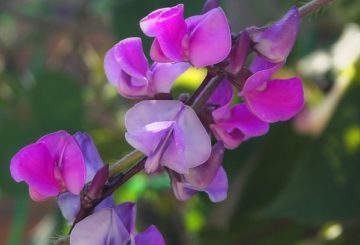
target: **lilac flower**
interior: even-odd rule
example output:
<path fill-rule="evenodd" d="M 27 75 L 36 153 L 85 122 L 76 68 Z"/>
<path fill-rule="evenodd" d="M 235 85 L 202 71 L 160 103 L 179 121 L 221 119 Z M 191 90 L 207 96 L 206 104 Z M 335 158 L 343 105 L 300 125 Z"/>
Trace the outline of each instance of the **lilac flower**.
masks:
<path fill-rule="evenodd" d="M 218 142 L 212 147 L 212 152 L 209 158 L 206 162 L 201 165 L 194 168 L 189 169 L 189 173 L 181 175 L 171 170 L 168 170 L 171 180 L 172 187 L 175 195 L 177 199 L 184 201 L 190 198 L 196 193 L 200 191 L 206 192 L 212 202 L 219 202 L 225 200 L 227 196 L 228 184 L 227 176 L 225 171 L 221 165 L 223 160 L 224 152 L 224 146 L 222 142 Z"/>
<path fill-rule="evenodd" d="M 272 122 L 283 121 L 290 119 L 302 109 L 304 102 L 304 97 L 302 83 L 300 77 L 295 77 L 287 79 L 278 79 L 270 80 L 273 73 L 280 69 L 283 63 L 274 64 L 269 62 L 264 58 L 260 56 L 256 56 L 250 68 L 251 72 L 253 73 L 246 81 L 242 90 L 239 94 L 243 97 L 249 110 L 260 119 L 265 122 L 272 123 Z"/>
<path fill-rule="evenodd" d="M 24 181 L 29 185 L 29 189 L 30 197 L 35 201 L 42 201 L 50 197 L 55 197 L 61 192 L 68 191 L 74 194 L 79 194 L 83 187 L 85 182 L 85 177 L 86 170 L 84 157 L 79 146 L 74 137 L 64 131 L 59 131 L 44 136 L 34 143 L 24 147 L 12 158 L 10 166 L 11 175 L 17 182 Z"/>
<path fill-rule="evenodd" d="M 141 233 L 135 234 L 136 205 L 132 203 L 124 203 L 112 208 L 106 208 L 94 213 L 75 225 L 75 226 L 70 236 L 70 244 L 83 245 L 115 244 L 118 245 L 161 245 L 165 244 L 164 238 L 155 226 L 151 226 Z"/>
<path fill-rule="evenodd" d="M 148 158 L 145 164 L 145 171 L 148 173 L 156 172 L 161 167 L 166 167 L 181 174 L 188 173 L 189 169 L 200 165 L 206 161 L 210 156 L 211 148 L 210 138 L 196 114 L 191 107 L 185 105 L 179 101 L 160 101 L 152 100 L 150 101 L 143 101 L 137 104 L 126 113 L 125 120 L 125 125 L 127 132 L 125 135 L 127 142 L 136 149 L 144 153 Z"/>
<path fill-rule="evenodd" d="M 294 44 L 299 30 L 300 22 L 300 15 L 298 10 L 295 6 L 286 13 L 284 17 L 273 24 L 266 28 L 249 28 L 250 37 L 254 43 L 254 48 L 257 52 L 265 57 L 270 61 L 276 63 L 284 61 L 287 57 L 291 50 Z"/>
<path fill-rule="evenodd" d="M 75 139 L 79 145 L 85 159 L 86 169 L 86 183 L 92 181 L 97 171 L 103 167 L 103 162 L 101 158 L 91 137 L 86 133 L 77 132 L 74 136 Z M 80 196 L 69 192 L 66 192 L 59 195 L 57 201 L 60 209 L 63 215 L 70 224 L 75 220 L 76 216 L 80 209 Z M 95 212 L 103 208 L 107 207 L 111 207 L 114 205 L 114 201 L 112 197 L 108 197 L 98 205 L 95 208 Z"/>
<path fill-rule="evenodd" d="M 140 21 L 140 27 L 147 36 L 151 37 L 155 37 L 151 50 L 151 55 L 152 59 L 158 62 L 168 62 L 173 61 L 177 62 L 184 61 L 189 61 L 194 67 L 203 67 L 221 62 L 228 56 L 231 48 L 231 34 L 228 21 L 223 11 L 220 7 L 212 9 L 202 15 L 193 16 L 184 20 L 184 5 L 180 4 L 173 7 L 160 9 L 154 11 Z"/>
<path fill-rule="evenodd" d="M 189 65 L 185 63 L 179 63 L 175 64 L 165 63 L 164 64 L 154 63 L 150 68 L 142 48 L 142 43 L 140 38 L 133 37 L 125 39 L 114 45 L 106 54 L 104 62 L 104 67 L 107 78 L 110 82 L 112 84 L 117 87 L 120 94 L 125 97 L 130 98 L 140 98 L 153 97 L 157 94 L 162 93 L 169 93 L 171 89 L 172 84 L 183 72 L 189 68 Z"/>

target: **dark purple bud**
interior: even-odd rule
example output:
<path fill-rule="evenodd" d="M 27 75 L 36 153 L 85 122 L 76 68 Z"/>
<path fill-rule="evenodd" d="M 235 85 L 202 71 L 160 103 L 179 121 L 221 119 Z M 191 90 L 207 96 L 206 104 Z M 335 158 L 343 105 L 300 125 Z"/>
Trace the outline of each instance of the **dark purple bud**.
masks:
<path fill-rule="evenodd" d="M 220 6 L 219 1 L 217 0 L 207 0 L 204 4 L 203 8 L 202 13 L 205 13 L 211 10 Z"/>
<path fill-rule="evenodd" d="M 95 175 L 94 178 L 91 183 L 90 186 L 89 190 L 87 194 L 88 197 L 93 200 L 97 198 L 101 193 L 104 186 L 107 181 L 109 174 L 109 169 L 108 165 L 104 165 Z"/>
<path fill-rule="evenodd" d="M 249 35 L 247 31 L 242 31 L 239 35 L 237 39 L 236 39 L 232 50 L 230 56 L 230 63 L 227 68 L 228 71 L 234 75 L 238 74 L 241 70 L 242 69 L 247 57 L 251 50 L 250 48 L 251 44 L 251 40 Z"/>

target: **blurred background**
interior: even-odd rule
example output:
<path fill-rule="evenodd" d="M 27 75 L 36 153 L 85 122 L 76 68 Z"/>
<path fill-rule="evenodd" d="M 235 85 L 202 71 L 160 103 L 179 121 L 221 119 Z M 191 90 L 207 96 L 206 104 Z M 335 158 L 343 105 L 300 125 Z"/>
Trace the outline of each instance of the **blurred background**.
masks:
<path fill-rule="evenodd" d="M 299 38 L 286 66 L 276 76 L 283 77 L 300 75 L 304 82 L 307 104 L 304 110 L 292 121 L 272 125 L 269 135 L 247 141 L 234 151 L 227 151 L 224 164 L 230 179 L 229 199 L 219 204 L 212 204 L 206 196 L 201 194 L 184 203 L 176 200 L 171 191 L 167 177 L 138 175 L 115 194 L 118 201 L 136 201 L 138 205 L 137 229 L 141 231 L 150 224 L 156 224 L 169 244 L 285 244 L 310 245 L 333 244 L 360 244 L 360 16 L 360 0 L 342 0 L 303 19 Z M 131 36 L 144 37 L 145 50 L 149 50 L 150 40 L 143 36 L 138 25 L 140 19 L 156 8 L 175 5 L 179 1 L 167 0 L 138 1 L 134 0 L 0 0 L 0 244 L 50 244 L 67 232 L 68 228 L 54 201 L 35 203 L 29 200 L 26 184 L 15 184 L 9 173 L 9 160 L 20 148 L 47 133 L 62 129 L 72 132 L 87 131 L 92 135 L 105 162 L 113 163 L 131 149 L 124 140 L 123 116 L 133 102 L 120 97 L 115 89 L 108 84 L 104 76 L 103 59 L 105 52 L 118 40 Z M 300 6 L 307 1 L 285 0 L 225 0 L 220 1 L 229 18 L 234 32 L 251 25 L 261 26 L 279 18 L 293 5 Z M 177 81 L 174 92 L 194 90 L 204 75 L 202 71 L 190 70 Z M 187 16 L 200 13 L 203 1 L 184 0 Z"/>

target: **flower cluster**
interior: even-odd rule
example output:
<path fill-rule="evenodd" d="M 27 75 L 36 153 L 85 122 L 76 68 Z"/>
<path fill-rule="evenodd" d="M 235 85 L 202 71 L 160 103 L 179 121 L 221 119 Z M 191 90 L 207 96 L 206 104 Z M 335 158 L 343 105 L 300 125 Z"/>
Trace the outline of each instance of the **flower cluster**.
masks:
<path fill-rule="evenodd" d="M 226 173 L 222 165 L 225 149 L 234 149 L 250 138 L 263 135 L 268 132 L 270 123 L 288 120 L 301 110 L 304 100 L 301 78 L 275 79 L 271 78 L 284 64 L 294 44 L 299 29 L 300 17 L 298 9 L 294 7 L 280 20 L 267 27 L 250 27 L 237 34 L 232 34 L 224 12 L 217 2 L 209 0 L 204 7 L 203 14 L 185 18 L 183 4 L 153 11 L 140 21 L 140 27 L 146 36 L 153 38 L 150 54 L 153 63 L 149 64 L 142 47 L 142 40 L 137 37 L 127 38 L 114 45 L 105 55 L 104 68 L 108 81 L 117 88 L 120 94 L 126 98 L 142 100 L 129 109 L 125 116 L 126 140 L 131 146 L 145 155 L 144 169 L 147 174 L 165 172 L 169 175 L 175 196 L 180 200 L 186 200 L 198 192 L 206 192 L 212 202 L 219 202 L 227 197 L 228 181 Z M 72 136 L 63 130 L 45 136 L 20 150 L 11 161 L 11 174 L 16 181 L 24 181 L 28 184 L 31 198 L 37 202 L 52 197 L 57 197 L 60 208 L 65 218 L 72 224 L 82 207 L 83 196 L 96 201 L 102 194 L 102 188 L 110 182 L 108 168 L 102 161 L 90 136 L 83 133 L 78 133 Z M 156 228 L 152 226 L 142 233 L 135 235 L 134 231 L 135 219 L 135 205 L 131 203 L 116 205 L 110 196 L 102 199 L 89 216 L 79 222 L 75 225 L 70 237 L 71 244 L 164 244 L 164 239 Z M 158 98 L 172 98 L 171 93 L 172 83 L 191 66 L 198 68 L 205 68 L 209 71 L 203 84 L 219 79 L 218 83 L 208 97 L 203 97 L 204 103 L 194 111 L 192 100 L 162 100 Z M 207 86 L 200 86 L 195 96 L 203 96 L 200 90 Z"/>

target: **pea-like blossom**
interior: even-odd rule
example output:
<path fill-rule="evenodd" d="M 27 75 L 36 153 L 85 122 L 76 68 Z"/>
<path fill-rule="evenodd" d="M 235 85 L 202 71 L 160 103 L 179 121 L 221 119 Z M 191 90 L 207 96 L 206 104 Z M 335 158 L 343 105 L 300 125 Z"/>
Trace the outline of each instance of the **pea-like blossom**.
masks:
<path fill-rule="evenodd" d="M 204 163 L 194 168 L 191 168 L 187 174 L 182 174 L 182 175 L 170 170 L 168 171 L 171 179 L 172 188 L 177 199 L 184 201 L 188 199 L 198 192 L 206 192 L 212 202 L 219 202 L 225 200 L 227 196 L 228 186 L 228 181 L 226 173 L 224 169 L 221 165 L 223 160 L 224 154 L 224 146 L 222 142 L 218 142 L 213 146 L 211 154 L 208 160 Z"/>
<path fill-rule="evenodd" d="M 153 225 L 149 227 L 144 231 L 138 234 L 135 233 L 136 205 L 132 203 L 124 203 L 111 208 L 106 208 L 94 213 L 76 224 L 70 236 L 70 244 L 83 245 L 115 244 L 118 245 L 164 245 L 165 243 L 164 238 L 155 226 Z"/>
<path fill-rule="evenodd" d="M 287 57 L 292 49 L 296 39 L 299 30 L 300 24 L 300 16 L 298 8 L 293 7 L 279 20 L 271 25 L 265 28 L 249 28 L 249 33 L 252 40 L 254 44 L 254 48 L 259 54 L 264 56 L 270 61 L 276 63 L 284 61 Z"/>
<path fill-rule="evenodd" d="M 208 101 L 207 104 L 213 107 L 212 116 L 213 121 L 209 126 L 216 139 L 223 142 L 226 149 L 234 149 L 240 145 L 244 141 L 250 138 L 260 136 L 266 134 L 269 129 L 269 124 L 261 120 L 249 111 L 247 107 L 244 103 L 238 104 L 231 106 L 231 102 L 233 97 L 233 89 L 231 83 L 227 80 L 223 80 Z"/>
<path fill-rule="evenodd" d="M 211 144 L 209 136 L 193 109 L 180 101 L 164 100 L 149 100 L 140 102 L 128 110 L 125 117 L 125 126 L 127 131 L 125 135 L 127 142 L 136 149 L 142 152 L 147 156 L 147 160 L 145 164 L 145 171 L 150 174 L 157 171 L 162 167 L 166 167 L 181 174 L 188 173 L 189 169 L 200 165 L 206 161 L 209 157 L 211 152 Z"/>
<path fill-rule="evenodd" d="M 86 183 L 92 181 L 95 175 L 104 165 L 102 160 L 90 135 L 86 133 L 79 132 L 74 135 L 75 139 L 79 145 L 84 157 L 86 166 Z M 69 192 L 65 192 L 58 196 L 57 201 L 59 207 L 63 215 L 70 224 L 75 220 L 76 216 L 80 209 L 80 196 Z M 110 196 L 103 201 L 95 207 L 94 212 L 106 207 L 110 207 L 114 206 L 114 199 Z"/>
<path fill-rule="evenodd" d="M 86 177 L 86 169 L 84 157 L 79 145 L 74 137 L 65 131 L 58 131 L 44 136 L 35 142 L 21 149 L 11 160 L 10 169 L 12 177 L 18 182 L 24 181 L 28 184 L 30 196 L 34 201 L 42 201 L 50 197 L 54 197 L 58 195 L 62 192 L 68 191 L 74 194 L 78 195 L 84 186 Z"/>
<path fill-rule="evenodd" d="M 175 64 L 167 63 L 154 63 L 150 67 L 143 50 L 141 39 L 136 37 L 132 37 L 123 40 L 114 45 L 106 54 L 104 62 L 104 68 L 107 78 L 112 85 L 116 86 L 120 94 L 125 97 L 135 99 L 153 97 L 158 94 L 170 92 L 173 82 L 185 71 L 189 68 L 189 64 L 185 63 L 179 63 Z"/>
<path fill-rule="evenodd" d="M 194 67 L 203 67 L 215 64 L 224 60 L 228 55 L 231 49 L 231 34 L 228 21 L 223 10 L 219 7 L 211 9 L 204 14 L 194 16 L 184 19 L 184 5 L 180 4 L 173 7 L 159 9 L 152 12 L 140 21 L 140 26 L 145 35 L 155 38 L 151 48 L 150 56 L 153 60 L 159 62 L 174 62 L 189 61 Z"/>
<path fill-rule="evenodd" d="M 246 80 L 242 90 L 240 91 L 239 95 L 243 97 L 248 109 L 258 118 L 265 122 L 271 123 L 279 121 L 285 121 L 291 118 L 301 110 L 304 104 L 304 94 L 301 80 L 299 77 L 295 77 L 287 79 L 271 79 L 271 76 L 282 67 L 283 63 L 279 63 L 275 64 L 268 61 L 263 57 L 259 56 L 256 56 L 250 67 L 252 75 Z"/>

